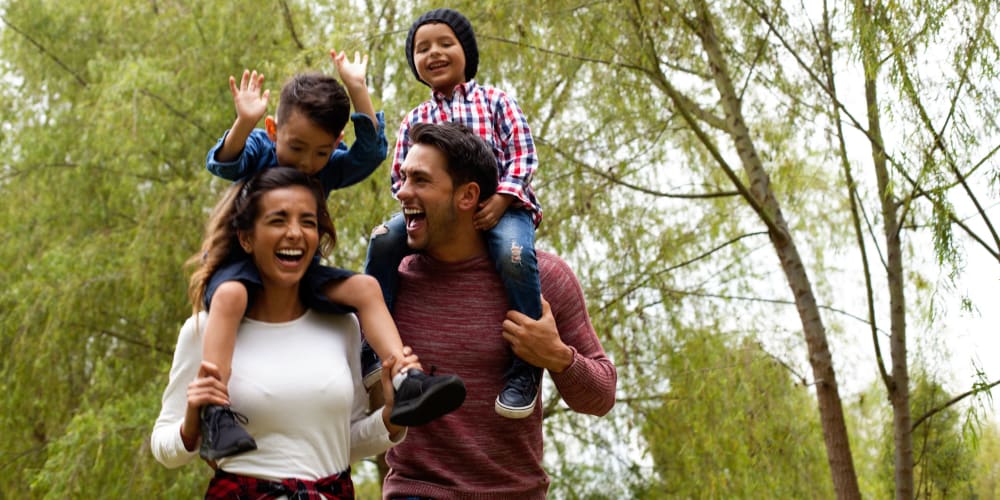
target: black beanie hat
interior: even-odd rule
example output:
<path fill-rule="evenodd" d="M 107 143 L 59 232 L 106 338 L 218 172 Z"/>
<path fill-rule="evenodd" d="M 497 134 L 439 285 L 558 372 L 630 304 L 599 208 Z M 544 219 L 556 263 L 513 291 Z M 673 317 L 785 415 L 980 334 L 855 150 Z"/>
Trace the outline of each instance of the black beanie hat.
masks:
<path fill-rule="evenodd" d="M 413 43 L 415 34 L 419 27 L 427 23 L 438 22 L 447 24 L 455 34 L 463 49 L 466 61 L 465 68 L 465 81 L 471 80 L 477 72 L 479 59 L 479 54 L 474 32 L 470 21 L 458 11 L 447 8 L 440 8 L 425 13 L 418 18 L 409 29 L 405 44 L 406 55 L 410 68 L 417 80 L 425 84 L 417 72 L 413 56 Z"/>

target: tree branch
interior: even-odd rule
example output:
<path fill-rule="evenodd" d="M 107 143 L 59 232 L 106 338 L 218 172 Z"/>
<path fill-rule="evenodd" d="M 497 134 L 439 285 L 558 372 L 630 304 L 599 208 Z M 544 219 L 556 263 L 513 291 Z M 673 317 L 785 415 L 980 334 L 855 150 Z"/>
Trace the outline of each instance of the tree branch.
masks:
<path fill-rule="evenodd" d="M 997 380 L 991 383 L 983 385 L 978 384 L 968 391 L 958 395 L 943 404 L 932 409 L 916 420 L 914 422 L 911 428 L 911 431 L 916 429 L 919 425 L 929 418 L 968 397 L 979 393 L 988 391 L 994 387 L 1000 384 L 1000 380 Z"/>
<path fill-rule="evenodd" d="M 79 73 L 73 70 L 59 58 L 40 43 L 23 31 L 14 25 L 4 16 L 0 16 L 0 20 L 11 29 L 26 39 L 30 43 L 40 50 L 43 54 L 54 62 L 68 73 L 71 74 L 80 85 L 86 87 L 88 83 Z"/>

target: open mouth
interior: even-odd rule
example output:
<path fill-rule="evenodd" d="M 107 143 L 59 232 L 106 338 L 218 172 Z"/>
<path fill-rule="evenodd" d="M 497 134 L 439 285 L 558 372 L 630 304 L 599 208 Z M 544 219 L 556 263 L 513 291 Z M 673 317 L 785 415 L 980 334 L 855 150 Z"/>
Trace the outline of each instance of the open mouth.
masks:
<path fill-rule="evenodd" d="M 280 249 L 276 251 L 277 260 L 287 264 L 296 264 L 304 258 L 305 252 L 301 249 Z"/>
<path fill-rule="evenodd" d="M 427 219 L 424 211 L 416 208 L 403 208 L 403 214 L 406 221 L 406 225 L 407 229 L 411 229 L 415 228 L 425 220 Z"/>
<path fill-rule="evenodd" d="M 428 70 L 433 71 L 443 68 L 447 67 L 449 62 L 445 61 L 436 61 L 429 64 L 428 65 Z"/>

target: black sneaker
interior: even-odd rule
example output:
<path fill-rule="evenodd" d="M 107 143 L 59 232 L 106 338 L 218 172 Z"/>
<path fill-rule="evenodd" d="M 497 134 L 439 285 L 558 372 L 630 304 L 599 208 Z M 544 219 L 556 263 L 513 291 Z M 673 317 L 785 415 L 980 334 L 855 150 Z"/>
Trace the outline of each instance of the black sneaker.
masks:
<path fill-rule="evenodd" d="M 428 375 L 416 368 L 412 368 L 407 371 L 407 375 L 395 392 L 395 402 L 390 418 L 391 423 L 401 426 L 419 426 L 427 423 L 455 410 L 461 406 L 466 396 L 466 389 L 462 379 L 455 375 L 438 376 Z"/>
<path fill-rule="evenodd" d="M 522 361 L 516 360 L 508 375 L 506 384 L 496 399 L 495 410 L 501 416 L 512 419 L 520 419 L 528 417 L 533 413 L 536 403 L 541 375 L 541 370 Z"/>
<path fill-rule="evenodd" d="M 366 390 L 371 390 L 372 387 L 380 382 L 382 369 L 381 361 L 376 353 L 366 341 L 363 341 L 361 352 L 361 370 L 363 379 L 363 383 Z"/>
<path fill-rule="evenodd" d="M 201 410 L 202 439 L 200 450 L 201 457 L 212 461 L 257 449 L 255 441 L 240 424 L 247 424 L 246 417 L 227 406 L 213 405 L 206 405 Z"/>

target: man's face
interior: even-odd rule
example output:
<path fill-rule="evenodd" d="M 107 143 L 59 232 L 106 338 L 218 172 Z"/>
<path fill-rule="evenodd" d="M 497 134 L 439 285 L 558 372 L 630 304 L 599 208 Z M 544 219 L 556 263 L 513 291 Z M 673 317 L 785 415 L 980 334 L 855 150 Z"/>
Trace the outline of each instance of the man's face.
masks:
<path fill-rule="evenodd" d="M 436 147 L 416 143 L 408 152 L 400 170 L 402 184 L 397 194 L 405 218 L 408 246 L 413 249 L 433 252 L 442 248 L 454 240 L 451 233 L 455 230 L 457 215 L 455 190 L 451 178 L 446 169 L 446 158 Z"/>
<path fill-rule="evenodd" d="M 309 175 L 316 175 L 327 163 L 332 153 L 336 148 L 339 142 L 339 138 L 327 132 L 315 124 L 297 110 L 289 114 L 285 121 L 276 125 L 276 129 L 272 139 L 275 143 L 277 156 L 279 165 L 293 167 Z"/>
<path fill-rule="evenodd" d="M 429 23 L 420 26 L 414 34 L 413 51 L 414 65 L 420 78 L 434 89 L 445 94 L 450 94 L 457 85 L 465 82 L 465 70 L 466 62 L 464 49 L 448 24 L 440 23 Z"/>

